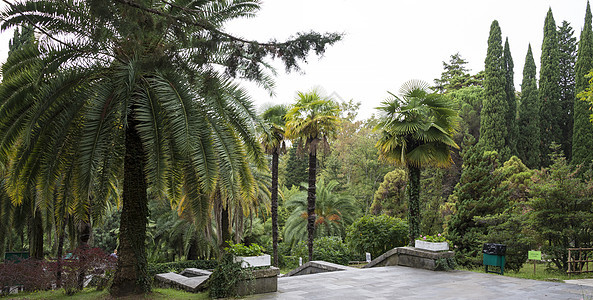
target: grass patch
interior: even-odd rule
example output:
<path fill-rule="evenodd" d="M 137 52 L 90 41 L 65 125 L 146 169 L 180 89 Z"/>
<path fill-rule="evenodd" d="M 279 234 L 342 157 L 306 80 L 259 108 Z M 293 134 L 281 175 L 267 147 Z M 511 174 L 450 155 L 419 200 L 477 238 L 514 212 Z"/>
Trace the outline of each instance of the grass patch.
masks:
<path fill-rule="evenodd" d="M 551 268 L 550 269 L 546 263 L 537 263 L 536 265 L 535 276 L 534 271 L 533 263 L 529 262 L 524 264 L 522 268 L 517 272 L 506 270 L 504 276 L 527 279 L 530 279 L 544 281 L 561 281 L 573 279 L 588 279 L 593 278 L 593 273 L 585 273 L 576 275 L 572 275 L 569 277 L 567 273 L 556 269 Z M 470 269 L 462 267 L 458 267 L 459 270 L 463 270 L 481 273 L 485 273 L 484 269 L 483 267 L 479 268 Z"/>
<path fill-rule="evenodd" d="M 72 296 L 66 296 L 63 290 L 42 291 L 38 292 L 24 293 L 2 297 L 2 299 L 66 299 L 70 300 L 113 299 L 107 290 L 101 291 L 97 291 L 93 289 L 86 289 Z M 154 288 L 151 294 L 146 295 L 143 297 L 134 296 L 119 298 L 116 299 L 195 299 L 209 299 L 207 292 L 197 293 L 193 293 L 172 289 Z"/>

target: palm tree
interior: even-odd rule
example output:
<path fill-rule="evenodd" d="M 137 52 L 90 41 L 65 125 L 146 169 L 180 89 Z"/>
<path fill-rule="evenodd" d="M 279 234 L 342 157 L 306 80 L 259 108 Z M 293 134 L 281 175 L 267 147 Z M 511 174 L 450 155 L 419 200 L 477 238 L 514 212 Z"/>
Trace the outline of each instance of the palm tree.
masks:
<path fill-rule="evenodd" d="M 380 121 L 374 130 L 381 130 L 381 136 L 376 146 L 380 151 L 382 157 L 403 166 L 407 167 L 409 180 L 408 187 L 408 200 L 409 236 L 410 246 L 420 233 L 420 208 L 419 201 L 421 168 L 425 166 L 446 167 L 452 163 L 451 154 L 451 148 L 459 148 L 452 138 L 458 123 L 458 115 L 451 101 L 436 93 L 430 93 L 427 83 L 419 81 L 409 81 L 403 85 L 400 90 L 401 98 L 391 93 L 391 97 L 382 102 L 382 106 L 377 108 L 382 114 Z"/>
<path fill-rule="evenodd" d="M 332 180 L 326 184 L 322 178 L 317 184 L 316 204 L 315 213 L 317 217 L 315 224 L 315 238 L 325 236 L 336 236 L 345 237 L 346 227 L 353 223 L 356 218 L 357 207 L 355 198 L 350 195 L 341 195 L 333 192 L 338 185 L 338 181 Z M 286 207 L 291 213 L 286 221 L 285 234 L 285 241 L 290 244 L 294 245 L 303 240 L 307 239 L 307 194 L 303 191 L 299 191 L 286 200 Z"/>
<path fill-rule="evenodd" d="M 334 138 L 339 128 L 340 119 L 339 118 L 340 109 L 337 103 L 330 99 L 322 97 L 318 92 L 314 90 L 308 93 L 299 92 L 296 102 L 287 114 L 286 136 L 291 139 L 298 139 L 303 146 L 308 150 L 309 157 L 308 178 L 307 215 L 308 248 L 309 252 L 309 260 L 312 260 L 313 250 L 313 243 L 316 217 L 315 212 L 316 184 L 317 151 L 319 148 L 329 149 L 328 138 Z"/>
<path fill-rule="evenodd" d="M 157 199 L 187 197 L 192 203 L 194 213 L 203 214 L 208 206 L 206 195 L 214 189 L 220 174 L 231 174 L 230 170 L 243 168 L 241 157 L 250 156 L 263 165 L 262 154 L 251 127 L 256 117 L 246 93 L 231 81 L 237 75 L 269 87 L 273 86 L 266 72 L 264 58 L 268 56 L 281 58 L 288 69 L 298 69 L 298 63 L 313 49 L 319 54 L 342 37 L 337 34 L 321 35 L 316 33 L 300 34 L 293 40 L 283 43 L 261 43 L 236 37 L 221 30 L 224 23 L 235 18 L 253 16 L 259 8 L 259 1 L 251 0 L 219 1 L 151 0 L 72 0 L 28 0 L 9 5 L 0 15 L 3 29 L 30 22 L 49 44 L 38 55 L 43 58 L 42 72 L 36 81 L 35 93 L 30 93 L 16 82 L 4 86 L 0 98 L 0 153 L 18 152 L 13 174 L 16 195 L 20 197 L 31 187 L 39 188 L 46 197 L 55 190 L 57 177 L 62 174 L 71 181 L 63 183 L 75 187 L 79 208 L 90 207 L 91 219 L 104 210 L 106 200 L 122 185 L 123 204 L 120 229 L 119 258 L 111 293 L 116 296 L 146 292 L 151 288 L 147 276 L 145 242 L 148 198 Z M 24 60 L 10 72 L 23 72 Z M 241 185 L 248 185 L 250 180 L 242 180 Z"/>
<path fill-rule="evenodd" d="M 262 114 L 262 118 L 269 129 L 265 130 L 261 137 L 261 143 L 264 148 L 265 154 L 272 154 L 272 161 L 271 170 L 272 174 L 271 191 L 271 206 L 272 228 L 273 260 L 273 265 L 278 267 L 278 163 L 280 154 L 286 153 L 285 134 L 285 130 L 287 107 L 283 105 L 276 105 L 269 108 Z"/>

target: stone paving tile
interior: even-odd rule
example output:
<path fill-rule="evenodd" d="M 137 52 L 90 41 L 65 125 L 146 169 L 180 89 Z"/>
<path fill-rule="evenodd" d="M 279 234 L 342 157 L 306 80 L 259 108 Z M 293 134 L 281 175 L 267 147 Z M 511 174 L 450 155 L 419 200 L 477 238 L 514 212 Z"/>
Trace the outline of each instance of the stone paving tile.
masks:
<path fill-rule="evenodd" d="M 437 299 L 441 300 L 454 299 L 581 299 L 593 299 L 593 287 L 580 285 L 554 282 L 546 282 L 508 277 L 492 274 L 476 273 L 464 271 L 439 272 L 396 266 L 335 272 L 280 278 L 278 282 L 278 292 L 251 296 L 248 299 L 285 299 L 289 300 L 308 299 L 315 300 L 336 299 L 340 300 L 359 299 Z"/>

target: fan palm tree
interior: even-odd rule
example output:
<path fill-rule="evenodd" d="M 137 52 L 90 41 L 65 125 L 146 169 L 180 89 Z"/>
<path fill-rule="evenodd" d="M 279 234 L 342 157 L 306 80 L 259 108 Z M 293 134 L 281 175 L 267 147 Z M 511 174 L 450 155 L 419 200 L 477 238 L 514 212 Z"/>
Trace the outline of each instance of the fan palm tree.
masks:
<path fill-rule="evenodd" d="M 192 203 L 194 213 L 204 214 L 208 206 L 206 194 L 211 192 L 219 181 L 226 185 L 230 180 L 218 176 L 246 167 L 243 158 L 249 156 L 263 165 L 261 150 L 254 136 L 252 125 L 256 117 L 246 93 L 230 80 L 237 76 L 256 81 L 269 89 L 272 85 L 263 60 L 266 56 L 282 58 L 288 70 L 298 68 L 298 63 L 313 49 L 319 54 L 342 37 L 337 34 L 321 35 L 316 33 L 300 34 L 292 41 L 261 43 L 238 38 L 221 30 L 224 23 L 232 19 L 252 16 L 259 8 L 259 2 L 254 0 L 217 1 L 153 0 L 72 0 L 25 0 L 10 5 L 1 13 L 2 29 L 29 23 L 41 34 L 47 45 L 38 55 L 44 59 L 33 94 L 17 82 L 4 86 L 0 98 L 0 153 L 18 153 L 13 175 L 14 194 L 19 198 L 34 185 L 40 196 L 49 197 L 56 188 L 59 175 L 71 172 L 67 184 L 75 188 L 79 209 L 89 208 L 92 218 L 104 210 L 106 199 L 122 186 L 123 205 L 121 221 L 118 265 L 111 290 L 112 295 L 120 296 L 147 292 L 150 288 L 146 270 L 145 242 L 148 197 L 155 199 L 187 197 Z M 20 61 L 10 72 L 22 72 L 27 61 Z M 246 178 L 238 181 L 246 187 L 252 182 Z"/>
<path fill-rule="evenodd" d="M 345 237 L 345 230 L 356 218 L 356 201 L 354 197 L 349 195 L 341 195 L 334 192 L 339 182 L 333 180 L 327 183 L 322 178 L 317 184 L 316 204 L 315 213 L 317 217 L 315 224 L 315 238 L 325 236 L 336 236 Z M 285 241 L 290 244 L 294 245 L 303 240 L 307 239 L 307 193 L 300 191 L 287 199 L 286 206 L 290 213 L 286 222 L 285 233 Z"/>
<path fill-rule="evenodd" d="M 278 169 L 279 155 L 285 153 L 286 153 L 285 134 L 287 107 L 283 105 L 276 105 L 269 108 L 261 115 L 265 123 L 266 129 L 261 136 L 260 140 L 266 154 L 271 154 L 272 156 L 271 170 L 272 174 L 271 189 L 271 206 L 272 228 L 273 261 L 273 265 L 278 267 Z"/>
<path fill-rule="evenodd" d="M 409 81 L 403 85 L 400 90 L 401 98 L 391 93 L 391 97 L 382 102 L 382 106 L 377 108 L 381 114 L 380 121 L 374 130 L 381 130 L 381 136 L 376 145 L 383 158 L 406 167 L 408 171 L 408 201 L 409 237 L 411 246 L 420 233 L 420 208 L 419 201 L 421 168 L 426 166 L 447 167 L 452 163 L 451 154 L 451 148 L 459 148 L 452 138 L 458 123 L 458 115 L 452 102 L 440 95 L 429 91 L 428 84 L 420 81 Z"/>
<path fill-rule="evenodd" d="M 300 140 L 300 142 L 308 152 L 309 156 L 308 176 L 307 217 L 308 221 L 307 224 L 309 260 L 312 260 L 313 250 L 313 243 L 316 217 L 315 212 L 316 184 L 317 151 L 319 148 L 329 149 L 328 138 L 334 138 L 338 132 L 340 120 L 339 116 L 340 110 L 338 104 L 332 100 L 321 96 L 318 92 L 314 90 L 308 93 L 299 92 L 295 103 L 287 113 L 286 136 L 291 139 Z"/>

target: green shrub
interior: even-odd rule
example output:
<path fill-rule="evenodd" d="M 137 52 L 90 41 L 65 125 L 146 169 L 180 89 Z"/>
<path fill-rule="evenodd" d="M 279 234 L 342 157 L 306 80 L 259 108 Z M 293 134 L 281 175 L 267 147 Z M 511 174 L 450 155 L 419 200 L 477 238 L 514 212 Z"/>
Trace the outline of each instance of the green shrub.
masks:
<path fill-rule="evenodd" d="M 406 245 L 408 241 L 408 226 L 406 222 L 398 218 L 395 218 L 385 215 L 376 216 L 368 215 L 360 218 L 349 227 L 346 239 L 347 244 L 357 255 L 361 256 L 367 252 L 371 253 L 372 257 L 375 258 L 393 248 Z"/>
<path fill-rule="evenodd" d="M 223 249 L 227 252 L 236 256 L 259 256 L 263 254 L 264 248 L 258 244 L 254 243 L 249 246 L 247 246 L 241 243 L 236 244 L 232 244 L 232 242 L 228 242 L 229 246 L 231 247 L 226 247 Z"/>
<path fill-rule="evenodd" d="M 352 260 L 353 256 L 347 245 L 343 242 L 341 238 L 336 236 L 331 236 L 329 237 L 324 237 L 316 238 L 313 243 L 313 260 L 321 260 L 344 265 L 348 265 L 349 261 Z M 303 257 L 303 262 L 308 261 L 308 249 L 306 241 L 301 241 L 292 249 L 292 255 L 296 257 L 298 263 L 298 257 Z"/>
<path fill-rule="evenodd" d="M 215 260 L 189 260 L 187 261 L 182 261 L 163 263 L 149 263 L 147 270 L 149 277 L 152 278 L 157 274 L 161 273 L 174 272 L 180 272 L 187 268 L 194 268 L 210 270 L 216 268 L 219 262 Z"/>
<path fill-rule="evenodd" d="M 219 263 L 210 276 L 208 283 L 209 289 L 209 296 L 216 299 L 221 298 L 234 297 L 238 296 L 238 291 L 237 286 L 240 281 L 244 280 L 248 281 L 250 288 L 253 288 L 253 283 L 254 281 L 252 268 L 241 268 L 241 262 L 234 262 L 232 254 L 225 253 Z"/>

